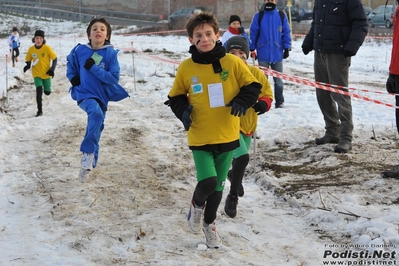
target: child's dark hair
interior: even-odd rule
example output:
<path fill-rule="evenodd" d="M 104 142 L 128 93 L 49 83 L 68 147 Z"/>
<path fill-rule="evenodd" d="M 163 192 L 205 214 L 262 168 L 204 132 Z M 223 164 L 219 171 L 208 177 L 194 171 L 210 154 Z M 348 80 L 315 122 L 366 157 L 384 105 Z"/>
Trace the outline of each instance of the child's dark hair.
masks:
<path fill-rule="evenodd" d="M 186 29 L 189 37 L 191 38 L 193 37 L 194 29 L 199 26 L 206 24 L 210 25 L 213 29 L 216 35 L 219 31 L 219 26 L 218 21 L 216 17 L 213 13 L 207 12 L 202 12 L 200 13 L 195 15 L 189 19 L 186 25 Z"/>
<path fill-rule="evenodd" d="M 43 37 L 43 41 L 42 45 L 46 44 L 46 41 Z M 32 43 L 35 43 L 35 37 L 32 38 Z"/>
<path fill-rule="evenodd" d="M 88 26 L 86 32 L 88 37 L 90 35 L 91 29 L 92 25 L 98 22 L 103 23 L 105 26 L 106 24 L 107 32 L 107 42 L 110 42 L 112 29 L 111 28 L 110 23 L 104 18 L 93 18 L 95 19 L 91 20 Z"/>

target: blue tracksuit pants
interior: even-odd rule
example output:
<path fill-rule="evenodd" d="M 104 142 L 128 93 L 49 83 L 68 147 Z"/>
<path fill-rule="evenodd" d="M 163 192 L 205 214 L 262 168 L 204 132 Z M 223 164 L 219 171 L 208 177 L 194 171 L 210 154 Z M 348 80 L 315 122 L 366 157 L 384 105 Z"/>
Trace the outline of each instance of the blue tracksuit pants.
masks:
<path fill-rule="evenodd" d="M 80 151 L 86 153 L 94 153 L 94 160 L 93 167 L 95 167 L 97 163 L 99 152 L 99 143 L 102 132 L 104 128 L 104 123 L 106 111 L 103 110 L 99 104 L 95 99 L 87 99 L 78 105 L 83 110 L 87 113 L 87 121 L 86 132 L 83 140 L 80 147 Z"/>

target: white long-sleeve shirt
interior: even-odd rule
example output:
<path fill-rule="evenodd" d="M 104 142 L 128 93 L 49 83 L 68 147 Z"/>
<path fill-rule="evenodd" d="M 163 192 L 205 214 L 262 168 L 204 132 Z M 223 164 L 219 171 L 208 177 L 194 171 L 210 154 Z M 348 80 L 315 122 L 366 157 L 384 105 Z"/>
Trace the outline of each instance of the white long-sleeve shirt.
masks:
<path fill-rule="evenodd" d="M 19 33 L 17 32 L 12 32 L 10 36 L 9 35 L 8 40 L 9 48 L 12 49 L 19 47 L 20 43 L 19 37 Z"/>

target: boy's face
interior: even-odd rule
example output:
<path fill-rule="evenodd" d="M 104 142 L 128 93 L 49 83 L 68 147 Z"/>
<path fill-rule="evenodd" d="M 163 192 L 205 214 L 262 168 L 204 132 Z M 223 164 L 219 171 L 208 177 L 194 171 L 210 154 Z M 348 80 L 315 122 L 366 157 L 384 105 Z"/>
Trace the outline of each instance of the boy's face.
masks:
<path fill-rule="evenodd" d="M 35 45 L 37 46 L 41 46 L 42 45 L 44 40 L 43 37 L 39 36 L 36 36 L 34 39 Z"/>
<path fill-rule="evenodd" d="M 107 29 L 106 25 L 100 22 L 97 22 L 92 25 L 88 39 L 92 41 L 90 42 L 93 44 L 99 45 L 103 45 L 106 40 L 108 40 L 108 36 Z"/>
<path fill-rule="evenodd" d="M 231 49 L 229 52 L 229 53 L 234 55 L 240 58 L 244 61 L 248 60 L 247 59 L 247 56 L 245 52 L 240 49 Z"/>
<path fill-rule="evenodd" d="M 241 27 L 241 25 L 239 21 L 234 21 L 230 23 L 229 26 L 233 28 L 236 28 L 237 29 Z"/>
<path fill-rule="evenodd" d="M 210 51 L 215 47 L 216 43 L 219 39 L 220 35 L 220 33 L 215 34 L 214 30 L 213 29 L 210 25 L 205 23 L 195 28 L 193 32 L 193 38 L 189 37 L 189 42 L 193 45 L 195 45 L 198 51 L 202 53 L 205 53 Z"/>

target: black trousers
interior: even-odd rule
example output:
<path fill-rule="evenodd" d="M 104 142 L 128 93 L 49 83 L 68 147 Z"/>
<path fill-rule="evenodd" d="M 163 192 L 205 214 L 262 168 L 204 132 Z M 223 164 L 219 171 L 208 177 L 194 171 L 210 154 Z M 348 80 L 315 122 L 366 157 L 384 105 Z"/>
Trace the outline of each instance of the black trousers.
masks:
<path fill-rule="evenodd" d="M 36 88 L 36 99 L 38 112 L 42 113 L 42 98 L 43 90 L 42 86 L 40 86 Z"/>
<path fill-rule="evenodd" d="M 20 53 L 19 50 L 18 46 L 17 48 L 13 48 L 11 52 L 11 58 L 13 64 L 15 61 L 15 57 L 18 57 Z"/>

